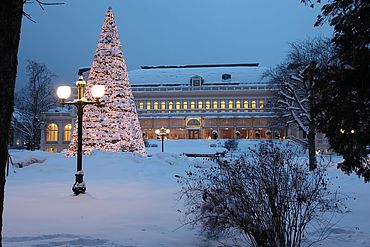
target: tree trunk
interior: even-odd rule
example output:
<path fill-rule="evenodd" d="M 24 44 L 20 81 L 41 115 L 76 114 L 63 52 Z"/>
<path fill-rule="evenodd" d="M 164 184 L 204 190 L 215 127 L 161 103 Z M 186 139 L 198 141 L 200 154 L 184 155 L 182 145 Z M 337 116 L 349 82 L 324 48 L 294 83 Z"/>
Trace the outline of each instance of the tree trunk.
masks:
<path fill-rule="evenodd" d="M 21 23 L 23 11 L 23 0 L 1 0 L 0 3 L 0 60 L 0 80 L 1 84 L 0 97 L 0 175 L 0 246 L 2 246 L 2 227 L 3 223 L 2 216 L 4 205 L 5 173 L 6 164 L 8 159 L 8 151 L 9 135 L 12 112 L 13 112 L 14 92 L 17 69 L 18 62 L 17 58 L 21 27 Z"/>
<path fill-rule="evenodd" d="M 316 154 L 315 137 L 316 133 L 315 126 L 314 122 L 312 120 L 309 124 L 308 137 L 308 142 L 309 160 L 309 168 L 311 171 L 315 170 L 317 166 L 316 161 Z"/>

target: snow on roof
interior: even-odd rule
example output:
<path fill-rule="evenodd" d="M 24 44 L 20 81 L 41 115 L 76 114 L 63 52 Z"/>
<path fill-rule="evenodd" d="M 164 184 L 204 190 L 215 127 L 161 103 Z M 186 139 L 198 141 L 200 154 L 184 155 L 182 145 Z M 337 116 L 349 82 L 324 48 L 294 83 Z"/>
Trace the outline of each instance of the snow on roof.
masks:
<path fill-rule="evenodd" d="M 131 85 L 135 86 L 146 85 L 160 85 L 175 84 L 188 85 L 192 77 L 199 76 L 203 78 L 203 83 L 206 84 L 232 83 L 251 84 L 265 84 L 268 82 L 267 78 L 263 78 L 263 73 L 268 69 L 264 67 L 252 66 L 239 66 L 211 67 L 201 66 L 199 67 L 163 66 L 157 67 L 148 67 L 151 69 L 142 69 L 132 70 L 128 72 Z M 223 80 L 221 76 L 225 74 L 231 75 L 231 79 L 227 80 Z"/>

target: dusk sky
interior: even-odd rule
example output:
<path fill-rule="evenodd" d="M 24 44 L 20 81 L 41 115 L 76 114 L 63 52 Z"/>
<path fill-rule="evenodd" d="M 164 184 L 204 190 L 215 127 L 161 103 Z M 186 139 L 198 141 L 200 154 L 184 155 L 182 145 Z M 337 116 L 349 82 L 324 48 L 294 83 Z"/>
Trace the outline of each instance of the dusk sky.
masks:
<path fill-rule="evenodd" d="M 320 9 L 313 9 L 303 5 L 298 0 L 154 0 L 62 0 L 66 5 L 56 6 L 45 6 L 43 11 L 37 4 L 26 4 L 24 9 L 26 13 L 30 14 L 36 23 L 23 18 L 19 56 L 17 90 L 27 81 L 25 68 L 28 59 L 46 64 L 49 69 L 57 75 L 54 83 L 59 84 L 71 83 L 77 79 L 77 71 L 79 67 L 91 66 L 105 14 L 109 6 L 113 8 L 123 50 L 129 71 L 144 65 L 218 64 L 223 63 L 260 63 L 260 66 L 272 67 L 283 60 L 289 48 L 289 42 L 301 40 L 312 37 L 329 37 L 332 33 L 332 29 L 326 25 L 318 28 L 313 26 Z"/>

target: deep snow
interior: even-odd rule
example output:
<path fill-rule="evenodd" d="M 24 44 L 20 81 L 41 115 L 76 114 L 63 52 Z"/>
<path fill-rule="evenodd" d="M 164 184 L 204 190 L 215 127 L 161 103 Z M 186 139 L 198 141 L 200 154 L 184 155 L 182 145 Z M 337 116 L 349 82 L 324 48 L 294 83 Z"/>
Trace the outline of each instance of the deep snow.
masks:
<path fill-rule="evenodd" d="M 202 160 L 198 158 L 186 158 L 182 153 L 212 153 L 223 150 L 222 141 L 208 140 L 165 140 L 165 153 L 160 152 L 161 144 L 159 140 L 149 140 L 159 146 L 146 149 L 152 157 L 143 157 L 137 154 L 121 153 L 95 152 L 89 156 L 84 156 L 83 164 L 88 193 L 76 197 L 71 192 L 76 166 L 76 158 L 67 158 L 62 154 L 37 151 L 11 150 L 14 163 L 26 165 L 22 168 L 10 168 L 10 174 L 7 179 L 6 188 L 3 231 L 4 239 L 4 246 L 104 246 L 146 246 L 219 246 L 199 235 L 197 230 L 183 225 L 182 216 L 177 210 L 184 208 L 178 200 L 179 186 L 174 175 L 184 173 L 188 166 Z M 321 245 L 340 247 L 348 246 L 361 247 L 370 246 L 370 191 L 367 184 L 354 175 L 348 176 L 333 168 L 329 172 L 335 184 L 340 186 L 342 191 L 357 199 L 348 202 L 351 213 L 345 215 L 341 221 L 333 228 L 333 234 Z M 243 140 L 239 148 L 244 149 L 259 142 Z M 31 160 L 43 163 L 25 164 Z M 337 161 L 341 158 L 333 156 L 332 159 Z M 216 147 L 209 146 L 216 143 Z"/>

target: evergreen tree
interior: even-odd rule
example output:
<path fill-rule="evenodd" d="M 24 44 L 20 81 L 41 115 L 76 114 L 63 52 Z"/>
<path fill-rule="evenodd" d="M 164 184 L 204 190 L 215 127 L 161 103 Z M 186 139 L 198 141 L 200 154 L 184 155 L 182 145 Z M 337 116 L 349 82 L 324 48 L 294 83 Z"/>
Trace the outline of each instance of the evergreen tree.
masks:
<path fill-rule="evenodd" d="M 83 151 L 86 155 L 94 149 L 116 152 L 136 152 L 141 154 L 145 154 L 145 148 L 134 100 L 128 77 L 127 69 L 120 44 L 117 27 L 115 23 L 114 16 L 111 8 L 109 8 L 106 14 L 100 37 L 92 65 L 87 82 L 85 93 L 86 100 L 93 100 L 91 93 L 92 86 L 96 84 L 105 85 L 106 92 L 101 101 L 101 105 L 87 105 L 84 110 L 83 125 Z M 77 144 L 77 128 L 75 128 L 70 146 L 67 155 L 71 156 L 76 154 Z"/>
<path fill-rule="evenodd" d="M 334 29 L 334 35 L 332 42 L 335 48 L 335 52 L 332 64 L 322 71 L 325 75 L 318 85 L 321 97 L 317 99 L 317 103 L 315 107 L 318 114 L 318 129 L 325 133 L 328 139 L 332 149 L 343 156 L 345 161 L 338 167 L 347 173 L 355 172 L 360 176 L 364 177 L 365 181 L 370 181 L 370 160 L 368 156 L 370 143 L 370 89 L 369 85 L 370 71 L 370 5 L 368 0 L 328 0 L 322 7 L 322 12 L 318 17 L 316 25 L 321 25 L 327 21 Z M 318 0 L 301 0 L 301 2 L 312 4 L 322 2 Z"/>

